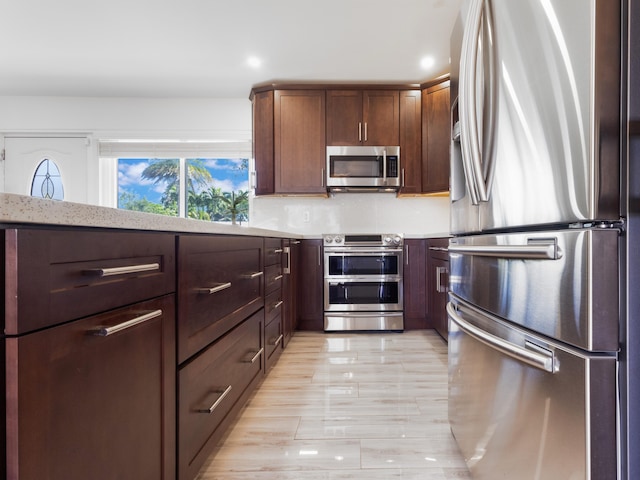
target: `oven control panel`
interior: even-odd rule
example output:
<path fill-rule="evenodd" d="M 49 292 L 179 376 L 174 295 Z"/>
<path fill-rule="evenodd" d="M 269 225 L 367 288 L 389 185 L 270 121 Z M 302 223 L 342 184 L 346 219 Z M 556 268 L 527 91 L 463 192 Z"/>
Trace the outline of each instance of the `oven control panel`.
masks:
<path fill-rule="evenodd" d="M 323 243 L 325 247 L 330 247 L 334 246 L 341 247 L 345 246 L 354 247 L 401 247 L 403 244 L 403 236 L 400 234 L 395 233 L 391 234 L 327 234 L 323 235 Z"/>

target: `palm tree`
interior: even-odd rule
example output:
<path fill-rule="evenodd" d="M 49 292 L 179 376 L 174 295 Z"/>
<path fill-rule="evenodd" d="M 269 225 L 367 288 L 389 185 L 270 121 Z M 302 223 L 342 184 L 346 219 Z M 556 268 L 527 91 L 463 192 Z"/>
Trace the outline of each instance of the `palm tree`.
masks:
<path fill-rule="evenodd" d="M 225 192 L 221 195 L 217 195 L 217 199 L 222 203 L 223 210 L 231 221 L 235 225 L 239 217 L 241 219 L 246 218 L 248 211 L 248 191 L 238 191 L 237 193 L 232 191 L 233 192 Z"/>
<path fill-rule="evenodd" d="M 178 190 L 179 178 L 179 161 L 176 159 L 154 159 L 144 170 L 141 175 L 142 178 L 153 181 L 156 185 L 162 183 L 166 183 L 165 194 L 165 198 L 170 198 L 169 192 Z M 187 192 L 196 192 L 196 185 L 205 185 L 212 181 L 212 177 L 200 159 L 195 159 L 187 161 Z"/>

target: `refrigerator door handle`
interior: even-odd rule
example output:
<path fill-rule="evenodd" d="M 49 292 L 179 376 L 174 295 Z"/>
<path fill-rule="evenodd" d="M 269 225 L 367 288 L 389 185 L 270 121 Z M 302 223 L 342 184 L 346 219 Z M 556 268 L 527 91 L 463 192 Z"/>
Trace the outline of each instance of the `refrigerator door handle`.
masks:
<path fill-rule="evenodd" d="M 479 256 L 515 259 L 557 260 L 562 258 L 562 251 L 554 240 L 542 242 L 537 242 L 525 245 L 481 245 L 475 246 L 457 245 L 451 244 L 448 249 L 450 254 L 462 254 Z"/>
<path fill-rule="evenodd" d="M 474 338 L 490 347 L 507 355 L 519 361 L 549 373 L 557 373 L 559 369 L 554 359 L 554 355 L 552 351 L 548 351 L 536 345 L 535 352 L 511 343 L 501 338 L 491 334 L 473 325 L 462 318 L 458 313 L 453 304 L 449 302 L 446 306 L 449 319 L 457 325 L 461 330 Z"/>
<path fill-rule="evenodd" d="M 463 163 L 469 182 L 473 184 L 470 193 L 472 204 L 477 205 L 480 201 L 487 202 L 488 198 L 482 167 L 478 127 L 476 115 L 476 71 L 478 51 L 478 41 L 482 23 L 483 0 L 474 0 L 469 9 L 466 23 L 469 27 L 465 29 L 460 67 L 460 79 L 459 106 L 461 129 L 461 146 Z"/>

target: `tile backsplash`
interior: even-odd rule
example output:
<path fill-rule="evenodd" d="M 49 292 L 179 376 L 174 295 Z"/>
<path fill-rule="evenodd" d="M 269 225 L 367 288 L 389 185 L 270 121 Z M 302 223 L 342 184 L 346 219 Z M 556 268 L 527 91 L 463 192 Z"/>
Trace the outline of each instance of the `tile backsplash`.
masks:
<path fill-rule="evenodd" d="M 408 235 L 420 235 L 447 234 L 449 230 L 449 197 L 397 197 L 393 194 L 379 193 L 347 194 L 336 194 L 328 198 L 296 196 L 282 197 L 255 197 L 251 199 L 250 226 L 313 236 L 325 233 L 373 233 L 396 232 Z"/>

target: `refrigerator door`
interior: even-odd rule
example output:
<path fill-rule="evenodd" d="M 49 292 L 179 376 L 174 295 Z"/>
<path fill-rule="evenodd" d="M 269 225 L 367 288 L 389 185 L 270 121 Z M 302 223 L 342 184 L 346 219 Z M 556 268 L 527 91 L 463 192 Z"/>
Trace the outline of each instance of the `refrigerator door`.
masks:
<path fill-rule="evenodd" d="M 452 238 L 449 245 L 450 271 L 449 287 L 451 292 L 460 298 L 510 322 L 568 344 L 590 351 L 617 351 L 619 343 L 619 270 L 618 255 L 620 236 L 616 229 L 564 229 L 566 230 L 471 236 Z"/>
<path fill-rule="evenodd" d="M 620 179 L 620 24 L 620 2 L 607 0 L 471 0 L 466 17 L 460 66 L 459 99 L 462 156 L 473 171 L 467 181 L 473 185 L 480 205 L 480 231 L 535 225 L 568 224 L 593 220 L 617 220 L 620 215 L 619 185 Z"/>
<path fill-rule="evenodd" d="M 479 310 L 454 299 L 448 306 L 449 320 L 449 415 L 452 431 L 475 480 L 513 479 L 616 479 L 616 356 L 601 354 L 588 354 L 530 334 L 484 314 Z"/>

